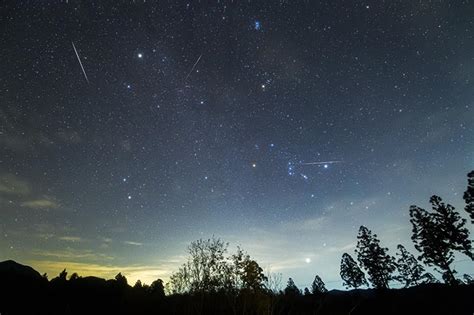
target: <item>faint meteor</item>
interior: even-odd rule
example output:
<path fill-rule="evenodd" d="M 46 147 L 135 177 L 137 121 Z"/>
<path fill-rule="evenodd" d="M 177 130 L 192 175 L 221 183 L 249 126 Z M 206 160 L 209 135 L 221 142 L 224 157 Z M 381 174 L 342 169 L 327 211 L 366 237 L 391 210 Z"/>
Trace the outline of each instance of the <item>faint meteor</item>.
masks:
<path fill-rule="evenodd" d="M 81 67 L 82 71 L 87 82 L 89 85 L 89 81 L 86 73 L 82 63 L 79 55 L 73 42 L 71 42 L 76 55 L 79 63 Z"/>
<path fill-rule="evenodd" d="M 186 81 L 195 68 L 199 62 L 202 56 L 202 53 L 198 58 L 189 72 L 186 77 L 184 81 Z"/>
<path fill-rule="evenodd" d="M 314 162 L 300 163 L 300 165 L 326 165 L 331 164 L 342 163 L 343 161 L 338 160 L 335 160 L 331 161 L 318 161 Z"/>

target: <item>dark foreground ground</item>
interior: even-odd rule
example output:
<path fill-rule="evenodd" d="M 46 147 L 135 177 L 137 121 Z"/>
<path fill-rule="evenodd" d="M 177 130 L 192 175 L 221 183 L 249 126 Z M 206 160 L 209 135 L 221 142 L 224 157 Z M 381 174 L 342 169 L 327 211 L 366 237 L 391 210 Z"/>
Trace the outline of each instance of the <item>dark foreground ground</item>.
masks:
<path fill-rule="evenodd" d="M 151 293 L 142 288 L 133 288 L 113 280 L 106 280 L 94 277 L 87 277 L 70 280 L 53 279 L 49 281 L 33 269 L 10 261 L 0 263 L 0 315 L 23 314 L 166 314 L 375 314 L 459 314 L 474 315 L 474 285 L 465 285 L 450 287 L 440 284 L 425 285 L 406 289 L 333 291 L 320 295 L 290 295 L 240 291 L 233 293 L 224 292 L 209 294 L 163 296 L 160 292 Z"/>

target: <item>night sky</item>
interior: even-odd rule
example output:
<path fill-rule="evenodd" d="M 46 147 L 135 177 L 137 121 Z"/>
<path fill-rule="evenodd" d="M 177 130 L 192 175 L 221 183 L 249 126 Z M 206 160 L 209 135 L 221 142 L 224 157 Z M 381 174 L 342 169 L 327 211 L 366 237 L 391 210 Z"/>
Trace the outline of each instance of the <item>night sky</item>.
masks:
<path fill-rule="evenodd" d="M 415 252 L 410 240 L 409 205 L 427 206 L 430 195 L 438 194 L 462 211 L 467 172 L 474 169 L 474 3 L 470 1 L 191 1 L 67 1 L 3 1 L 0 8 L 0 260 L 13 259 L 54 277 L 64 268 L 82 275 L 112 277 L 121 270 L 132 284 L 139 278 L 147 284 L 159 277 L 166 279 L 185 258 L 187 245 L 193 240 L 215 236 L 230 242 L 232 251 L 239 244 L 263 267 L 295 279 L 297 286 L 308 286 L 318 273 L 330 288 L 340 288 L 339 265 L 342 252 L 353 253 L 359 226 L 363 223 L 375 232 L 394 255 L 398 242 Z M 462 259 L 454 264 L 460 273 L 469 269 Z"/>

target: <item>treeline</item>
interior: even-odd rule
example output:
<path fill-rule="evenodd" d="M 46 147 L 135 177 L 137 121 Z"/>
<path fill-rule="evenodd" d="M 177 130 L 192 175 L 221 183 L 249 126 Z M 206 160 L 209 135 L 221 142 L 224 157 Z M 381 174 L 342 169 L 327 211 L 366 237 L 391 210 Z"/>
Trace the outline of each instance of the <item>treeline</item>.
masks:
<path fill-rule="evenodd" d="M 467 222 L 453 206 L 444 203 L 439 196 L 431 196 L 431 211 L 412 205 L 409 211 L 414 247 L 420 252 L 417 258 L 402 245 L 398 245 L 396 256 L 390 255 L 389 250 L 381 245 L 377 235 L 364 226 L 360 227 L 354 254 L 344 253 L 341 260 L 340 273 L 344 285 L 355 290 L 347 291 L 328 291 L 321 277 L 316 274 L 310 288 L 299 289 L 290 277 L 283 287 L 281 274 L 266 273 L 250 255 L 238 247 L 235 253 L 228 253 L 228 244 L 217 238 L 193 241 L 189 246 L 187 261 L 172 274 L 168 283 L 158 279 L 149 285 L 143 284 L 138 280 L 132 287 L 120 272 L 114 279 L 106 280 L 94 277 L 82 277 L 75 273 L 69 276 L 66 269 L 49 281 L 46 274 L 42 276 L 32 268 L 10 261 L 0 262 L 0 315 L 17 314 L 398 314 L 402 313 L 433 314 L 474 314 L 474 285 L 471 275 L 459 276 L 453 266 L 455 255 L 462 254 L 473 260 L 472 245 L 466 226 Z M 466 203 L 465 210 L 474 224 L 474 171 L 468 174 L 468 185 L 463 197 Z M 432 274 L 426 271 L 427 266 L 432 267 L 441 275 L 442 283 Z M 388 288 L 394 282 L 401 283 L 404 288 L 395 290 Z"/>
<path fill-rule="evenodd" d="M 395 257 L 389 254 L 388 248 L 382 246 L 376 234 L 364 226 L 360 226 L 355 253 L 357 261 L 348 253 L 342 254 L 340 274 L 344 285 L 348 288 L 368 287 L 370 283 L 374 289 L 387 289 L 394 280 L 406 288 L 422 284 L 439 282 L 435 276 L 425 270 L 425 266 L 433 267 L 439 272 L 444 283 L 449 285 L 472 284 L 474 280 L 470 274 L 464 274 L 462 278 L 456 277 L 457 271 L 451 267 L 457 253 L 463 254 L 473 261 L 472 242 L 469 238 L 469 231 L 466 227 L 467 222 L 452 205 L 444 203 L 440 196 L 431 196 L 430 201 L 432 207 L 431 211 L 412 205 L 409 210 L 412 233 L 411 239 L 420 254 L 417 258 L 399 243 Z M 189 259 L 171 277 L 166 287 L 169 294 L 176 294 L 206 292 L 225 292 L 248 291 L 253 293 L 261 291 L 283 294 L 321 294 L 327 292 L 324 282 L 319 275 L 315 276 L 311 288 L 305 288 L 302 292 L 289 277 L 286 287 L 281 292 L 275 281 L 275 275 L 265 275 L 257 262 L 239 248 L 235 254 L 226 256 L 228 245 L 219 239 L 213 239 L 195 241 L 188 247 Z M 463 196 L 466 204 L 465 210 L 474 224 L 474 170 L 468 174 L 468 184 Z"/>

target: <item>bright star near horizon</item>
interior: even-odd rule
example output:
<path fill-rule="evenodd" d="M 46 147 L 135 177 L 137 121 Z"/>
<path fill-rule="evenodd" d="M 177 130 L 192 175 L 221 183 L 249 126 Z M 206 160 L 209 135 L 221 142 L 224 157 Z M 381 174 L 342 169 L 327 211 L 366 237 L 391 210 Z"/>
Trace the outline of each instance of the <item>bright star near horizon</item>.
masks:
<path fill-rule="evenodd" d="M 137 54 L 138 58 L 143 58 L 143 54 L 141 53 L 139 53 Z"/>
<path fill-rule="evenodd" d="M 305 262 L 308 264 L 311 263 L 311 259 L 308 257 L 309 258 L 305 258 Z"/>

